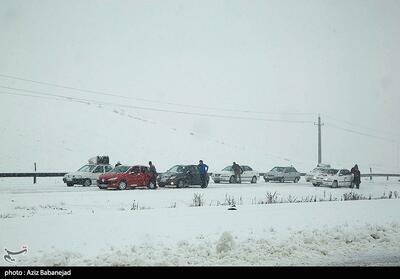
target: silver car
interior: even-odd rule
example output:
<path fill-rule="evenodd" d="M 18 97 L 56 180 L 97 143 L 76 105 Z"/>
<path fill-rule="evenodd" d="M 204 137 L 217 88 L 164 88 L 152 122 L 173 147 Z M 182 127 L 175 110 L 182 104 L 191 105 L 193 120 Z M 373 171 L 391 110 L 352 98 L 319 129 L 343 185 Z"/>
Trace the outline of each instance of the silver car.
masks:
<path fill-rule="evenodd" d="M 268 172 L 264 174 L 264 179 L 266 182 L 273 181 L 285 182 L 286 181 L 292 181 L 296 183 L 300 180 L 301 176 L 301 174 L 293 167 L 292 166 L 288 167 L 281 167 L 277 166 L 272 169 Z"/>

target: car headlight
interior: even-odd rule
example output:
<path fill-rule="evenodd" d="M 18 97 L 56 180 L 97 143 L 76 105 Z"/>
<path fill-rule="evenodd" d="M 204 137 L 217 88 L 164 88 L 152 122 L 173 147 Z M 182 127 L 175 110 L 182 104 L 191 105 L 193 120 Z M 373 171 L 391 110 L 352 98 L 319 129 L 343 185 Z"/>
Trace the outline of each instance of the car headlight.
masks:
<path fill-rule="evenodd" d="M 108 181 L 115 181 L 119 178 L 115 177 L 113 178 L 108 179 Z"/>
<path fill-rule="evenodd" d="M 315 176 L 313 176 L 313 179 L 317 179 L 317 177 Z"/>

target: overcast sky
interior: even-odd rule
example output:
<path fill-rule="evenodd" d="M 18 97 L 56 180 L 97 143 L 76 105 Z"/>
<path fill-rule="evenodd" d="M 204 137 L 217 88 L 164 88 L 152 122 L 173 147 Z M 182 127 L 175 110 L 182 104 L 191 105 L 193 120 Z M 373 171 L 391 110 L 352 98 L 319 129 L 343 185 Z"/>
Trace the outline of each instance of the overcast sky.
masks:
<path fill-rule="evenodd" d="M 186 128 L 211 137 L 227 137 L 236 144 L 252 145 L 282 157 L 309 163 L 304 167 L 311 167 L 317 159 L 317 128 L 313 124 L 320 112 L 323 122 L 323 160 L 349 167 L 358 162 L 365 170 L 371 166 L 399 171 L 398 153 L 400 109 L 400 1 L 305 0 L 253 1 L 86 1 L 35 1 L 1 0 L 0 5 L 0 73 L 0 91 L 10 93 L 17 92 L 3 86 L 49 92 L 48 87 L 10 78 L 4 75 L 138 98 L 161 101 L 160 104 L 130 99 L 113 98 L 81 92 L 63 90 L 61 94 L 112 101 L 119 103 L 170 110 L 264 119 L 260 120 L 219 119 L 211 116 L 180 115 L 166 112 L 136 111 L 140 116 L 170 124 L 180 120 Z M 23 117 L 17 104 L 22 96 L 0 95 L 0 113 L 14 120 Z M 308 123 L 268 122 L 267 119 L 305 121 Z M 166 102 L 203 107 L 195 108 L 166 104 Z M 236 110 L 250 110 L 264 113 L 243 113 Z M 235 134 L 232 129 L 246 132 Z M 2 150 L 3 155 L 11 150 Z"/>

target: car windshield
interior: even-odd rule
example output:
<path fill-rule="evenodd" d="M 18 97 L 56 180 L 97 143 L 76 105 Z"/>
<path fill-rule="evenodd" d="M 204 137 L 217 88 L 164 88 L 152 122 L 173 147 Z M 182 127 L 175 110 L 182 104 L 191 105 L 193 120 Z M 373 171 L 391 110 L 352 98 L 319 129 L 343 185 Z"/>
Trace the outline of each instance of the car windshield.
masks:
<path fill-rule="evenodd" d="M 223 169 L 221 170 L 224 171 L 232 171 L 232 166 L 228 166 Z"/>
<path fill-rule="evenodd" d="M 338 173 L 339 170 L 337 169 L 326 169 L 322 170 L 322 172 L 330 175 L 334 175 Z"/>
<path fill-rule="evenodd" d="M 184 172 L 185 168 L 185 166 L 177 165 L 173 167 L 166 172 L 173 173 L 180 173 Z"/>
<path fill-rule="evenodd" d="M 97 166 L 93 165 L 86 165 L 82 167 L 77 171 L 80 172 L 90 172 Z"/>
<path fill-rule="evenodd" d="M 115 173 L 123 173 L 127 171 L 130 167 L 128 166 L 124 166 L 120 165 L 122 166 L 118 166 L 111 170 L 110 172 Z"/>
<path fill-rule="evenodd" d="M 284 167 L 275 167 L 270 171 L 283 172 L 284 171 Z"/>

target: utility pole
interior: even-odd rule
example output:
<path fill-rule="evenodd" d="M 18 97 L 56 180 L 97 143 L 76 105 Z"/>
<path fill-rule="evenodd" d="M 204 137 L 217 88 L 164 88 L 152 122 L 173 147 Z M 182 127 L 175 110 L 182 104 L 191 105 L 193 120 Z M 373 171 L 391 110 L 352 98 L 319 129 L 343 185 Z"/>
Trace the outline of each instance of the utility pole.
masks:
<path fill-rule="evenodd" d="M 321 122 L 321 118 L 319 114 L 318 116 L 318 123 L 314 123 L 314 125 L 318 125 L 318 163 L 319 165 L 322 161 L 322 157 L 321 142 L 321 126 L 325 125 L 322 123 Z"/>

